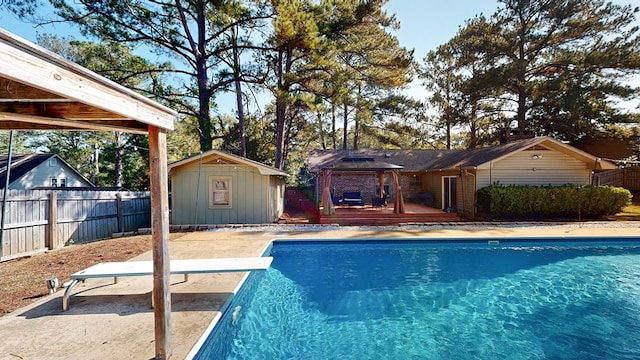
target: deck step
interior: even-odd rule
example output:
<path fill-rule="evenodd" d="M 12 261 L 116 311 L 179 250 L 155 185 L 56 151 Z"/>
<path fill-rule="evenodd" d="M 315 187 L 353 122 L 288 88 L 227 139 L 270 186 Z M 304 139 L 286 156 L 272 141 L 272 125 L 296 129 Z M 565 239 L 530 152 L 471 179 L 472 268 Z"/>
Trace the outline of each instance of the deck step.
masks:
<path fill-rule="evenodd" d="M 390 216 L 387 214 L 354 214 L 350 216 L 344 216 L 344 214 L 322 215 L 320 217 L 320 224 L 327 224 L 354 225 L 388 225 L 404 223 L 425 223 L 446 222 L 461 221 L 460 217 L 455 214 L 441 213 L 443 214 L 397 214 Z"/>

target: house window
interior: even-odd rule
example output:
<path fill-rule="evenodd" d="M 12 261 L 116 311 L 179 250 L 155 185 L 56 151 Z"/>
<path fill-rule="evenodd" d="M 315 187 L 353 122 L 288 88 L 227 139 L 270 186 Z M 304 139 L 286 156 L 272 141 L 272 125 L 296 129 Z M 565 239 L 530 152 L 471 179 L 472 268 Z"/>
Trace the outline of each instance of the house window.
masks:
<path fill-rule="evenodd" d="M 232 190 L 231 185 L 231 177 L 215 177 L 213 176 L 209 178 L 209 208 L 231 208 L 232 204 L 231 199 Z"/>
<path fill-rule="evenodd" d="M 57 159 L 54 157 L 49 159 L 49 166 L 53 167 L 57 166 Z"/>
<path fill-rule="evenodd" d="M 66 178 L 61 178 L 60 181 L 60 187 L 66 187 Z"/>
<path fill-rule="evenodd" d="M 422 187 L 422 180 L 420 175 L 418 174 L 411 174 L 409 178 L 409 187 L 413 189 L 421 189 Z"/>
<path fill-rule="evenodd" d="M 51 187 L 58 187 L 58 179 L 56 178 L 51 178 Z"/>

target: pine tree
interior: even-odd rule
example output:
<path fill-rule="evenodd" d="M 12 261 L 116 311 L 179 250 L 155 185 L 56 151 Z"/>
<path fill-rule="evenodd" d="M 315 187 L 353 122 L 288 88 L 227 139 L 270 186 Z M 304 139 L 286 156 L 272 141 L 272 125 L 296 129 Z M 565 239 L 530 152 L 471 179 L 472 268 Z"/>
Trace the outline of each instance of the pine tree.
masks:
<path fill-rule="evenodd" d="M 469 91 L 477 91 L 480 96 L 492 96 L 507 100 L 512 104 L 501 111 L 513 111 L 518 135 L 523 136 L 528 133 L 551 135 L 568 140 L 578 138 L 587 132 L 609 123 L 628 121 L 632 117 L 619 112 L 612 103 L 614 99 L 626 99 L 636 94 L 636 89 L 629 85 L 625 85 L 623 81 L 628 74 L 637 74 L 640 67 L 638 28 L 630 27 L 638 10 L 628 6 L 621 6 L 599 0 L 501 0 L 502 7 L 488 19 L 478 17 L 466 25 L 465 31 L 468 54 L 473 53 L 480 72 L 476 73 L 471 81 Z M 506 124 L 505 135 L 510 136 L 510 124 Z"/>

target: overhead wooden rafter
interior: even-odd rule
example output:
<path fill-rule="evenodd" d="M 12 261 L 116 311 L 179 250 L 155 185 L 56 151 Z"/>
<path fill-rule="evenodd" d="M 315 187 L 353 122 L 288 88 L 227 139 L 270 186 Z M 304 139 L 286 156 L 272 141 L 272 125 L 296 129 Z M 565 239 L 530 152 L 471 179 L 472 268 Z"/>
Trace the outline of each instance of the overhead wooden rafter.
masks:
<path fill-rule="evenodd" d="M 28 42 L 0 28 L 0 53 L 2 57 L 0 64 L 0 120 L 0 129 L 27 129 L 40 130 L 77 129 L 117 131 L 140 133 L 147 133 L 149 124 L 165 129 L 172 130 L 175 112 L 99 75 L 46 50 Z"/>

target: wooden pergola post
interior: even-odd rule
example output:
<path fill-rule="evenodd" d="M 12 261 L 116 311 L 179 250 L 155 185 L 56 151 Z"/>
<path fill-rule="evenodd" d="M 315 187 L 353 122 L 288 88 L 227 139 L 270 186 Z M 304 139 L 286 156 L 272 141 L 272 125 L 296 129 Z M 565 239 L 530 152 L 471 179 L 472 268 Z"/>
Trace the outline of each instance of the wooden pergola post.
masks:
<path fill-rule="evenodd" d="M 151 198 L 152 251 L 153 255 L 153 276 L 154 280 L 153 295 L 155 330 L 155 339 L 156 359 L 168 359 L 172 354 L 171 341 L 171 307 L 169 242 L 168 193 L 167 168 L 166 134 L 156 127 L 149 125 L 149 139 Z"/>
<path fill-rule="evenodd" d="M 333 203 L 330 189 L 332 170 L 326 169 L 322 169 L 322 194 L 323 214 L 328 215 L 334 214 L 335 212 L 334 204 Z"/>

